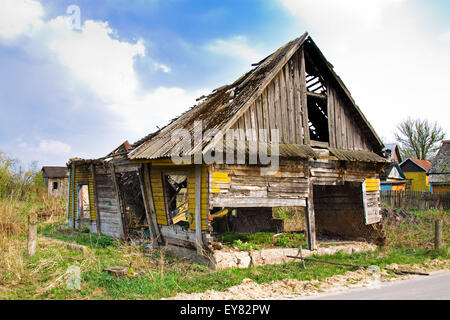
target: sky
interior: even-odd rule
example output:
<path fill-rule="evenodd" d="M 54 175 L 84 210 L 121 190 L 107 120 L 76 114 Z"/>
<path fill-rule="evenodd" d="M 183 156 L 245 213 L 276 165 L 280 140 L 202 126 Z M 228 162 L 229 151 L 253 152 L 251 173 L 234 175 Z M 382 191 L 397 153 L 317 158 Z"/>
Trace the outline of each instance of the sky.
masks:
<path fill-rule="evenodd" d="M 163 126 L 196 103 L 195 99 L 233 81 L 252 68 L 251 64 L 259 61 L 287 42 L 307 31 L 343 80 L 361 110 L 385 143 L 392 142 L 397 124 L 408 117 L 425 118 L 440 125 L 449 136 L 450 132 L 449 78 L 450 74 L 450 1 L 380 0 L 203 0 L 90 0 L 0 0 L 0 151 L 25 163 L 37 160 L 39 165 L 64 165 L 71 157 L 96 158 L 104 156 L 126 140 L 132 143 Z"/>

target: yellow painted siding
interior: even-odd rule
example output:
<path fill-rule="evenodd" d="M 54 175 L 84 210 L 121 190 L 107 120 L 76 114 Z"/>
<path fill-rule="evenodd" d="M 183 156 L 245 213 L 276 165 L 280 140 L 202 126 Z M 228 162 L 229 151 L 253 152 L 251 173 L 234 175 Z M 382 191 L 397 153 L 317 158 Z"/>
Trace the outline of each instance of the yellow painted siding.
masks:
<path fill-rule="evenodd" d="M 207 217 L 208 195 L 208 171 L 206 166 L 202 166 L 201 187 L 201 230 L 207 230 Z M 189 219 L 190 229 L 195 230 L 196 225 L 195 216 L 195 171 L 194 167 L 190 167 L 188 175 L 188 184 L 189 206 L 188 204 L 189 212 Z"/>
<path fill-rule="evenodd" d="M 162 168 L 158 167 L 154 167 L 152 166 L 150 170 L 150 174 L 152 193 L 155 211 L 157 223 L 161 225 L 167 225 L 168 223 L 167 219 L 166 212 L 164 197 L 162 179 Z"/>
<path fill-rule="evenodd" d="M 428 177 L 425 172 L 404 172 L 406 179 L 412 179 L 411 187 L 410 191 L 429 191 L 430 187 L 428 181 Z"/>
<path fill-rule="evenodd" d="M 75 172 L 72 173 L 71 181 L 69 181 L 71 190 L 70 191 L 69 199 L 68 203 L 69 209 L 69 218 L 72 218 L 72 208 L 74 208 L 75 217 L 77 216 L 78 186 L 77 188 L 78 183 L 83 183 L 88 182 L 89 199 L 90 211 L 90 216 L 92 220 L 96 220 L 95 201 L 95 193 L 93 181 L 93 177 L 88 167 L 79 167 L 75 166 Z M 72 184 L 72 182 L 73 181 L 76 183 Z"/>
<path fill-rule="evenodd" d="M 376 191 L 380 190 L 380 180 L 378 179 L 367 179 L 365 180 L 366 184 L 366 191 Z"/>

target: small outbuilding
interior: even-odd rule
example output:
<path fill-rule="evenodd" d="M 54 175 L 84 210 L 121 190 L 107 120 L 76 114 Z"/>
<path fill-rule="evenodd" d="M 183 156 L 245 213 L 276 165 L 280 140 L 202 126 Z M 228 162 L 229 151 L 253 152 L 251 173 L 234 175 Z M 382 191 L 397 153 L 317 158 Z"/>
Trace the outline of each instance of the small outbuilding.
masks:
<path fill-rule="evenodd" d="M 67 198 L 68 190 L 67 185 L 68 187 L 68 171 L 67 167 L 53 166 L 44 166 L 41 171 L 45 182 L 47 187 L 48 195 L 54 197 L 58 197 Z"/>

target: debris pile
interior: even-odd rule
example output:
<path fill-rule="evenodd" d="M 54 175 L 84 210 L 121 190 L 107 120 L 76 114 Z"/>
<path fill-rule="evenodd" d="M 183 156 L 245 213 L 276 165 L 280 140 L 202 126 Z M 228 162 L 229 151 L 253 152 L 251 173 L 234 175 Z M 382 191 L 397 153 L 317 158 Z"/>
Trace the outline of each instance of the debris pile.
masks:
<path fill-rule="evenodd" d="M 402 209 L 397 209 L 383 208 L 381 211 L 382 219 L 383 223 L 392 225 L 393 224 L 404 223 L 408 223 L 417 224 L 416 217 L 406 210 Z"/>

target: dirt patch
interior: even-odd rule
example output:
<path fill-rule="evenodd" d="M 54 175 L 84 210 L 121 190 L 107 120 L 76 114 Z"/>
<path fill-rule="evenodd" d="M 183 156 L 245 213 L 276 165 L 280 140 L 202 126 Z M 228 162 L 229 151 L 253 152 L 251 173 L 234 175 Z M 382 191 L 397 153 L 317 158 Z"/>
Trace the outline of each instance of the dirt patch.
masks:
<path fill-rule="evenodd" d="M 250 279 L 244 279 L 241 284 L 231 287 L 224 291 L 218 291 L 208 290 L 204 293 L 180 294 L 169 299 L 180 300 L 234 300 L 257 299 L 285 299 L 294 296 L 307 296 L 316 295 L 324 293 L 333 293 L 345 291 L 351 288 L 370 287 L 376 288 L 382 282 L 411 278 L 413 276 L 393 276 L 383 269 L 379 273 L 376 267 L 368 270 L 361 269 L 347 272 L 341 275 L 337 275 L 321 280 L 300 281 L 295 279 L 287 279 L 280 281 L 275 281 L 264 284 L 259 284 Z M 422 271 L 429 271 L 446 269 L 450 269 L 450 262 L 435 259 L 424 263 L 420 265 L 408 266 L 410 265 L 391 265 L 388 267 L 407 270 Z"/>

